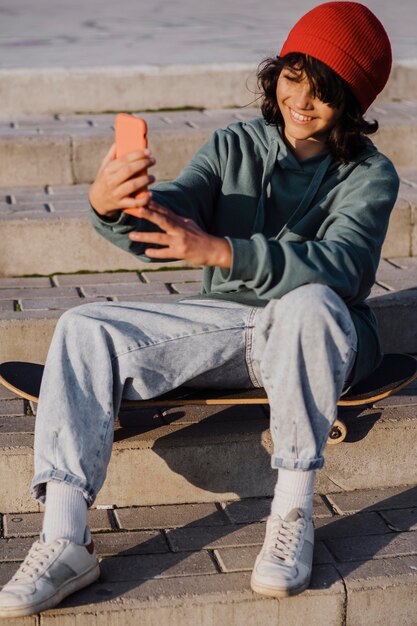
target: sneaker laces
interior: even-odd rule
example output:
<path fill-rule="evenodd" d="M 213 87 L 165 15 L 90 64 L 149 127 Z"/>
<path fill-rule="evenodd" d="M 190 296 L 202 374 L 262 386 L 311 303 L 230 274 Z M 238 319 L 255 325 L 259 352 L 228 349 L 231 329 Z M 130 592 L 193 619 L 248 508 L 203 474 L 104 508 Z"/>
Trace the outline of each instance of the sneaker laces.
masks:
<path fill-rule="evenodd" d="M 47 561 L 51 559 L 56 550 L 49 544 L 44 544 L 37 540 L 32 546 L 28 554 L 20 567 L 10 582 L 18 582 L 29 579 L 34 580 L 43 568 Z"/>
<path fill-rule="evenodd" d="M 281 561 L 288 566 L 294 565 L 296 559 L 300 544 L 306 525 L 305 519 L 301 516 L 298 520 L 289 522 L 278 516 L 274 516 L 271 521 L 271 527 L 267 551 L 272 557 Z"/>

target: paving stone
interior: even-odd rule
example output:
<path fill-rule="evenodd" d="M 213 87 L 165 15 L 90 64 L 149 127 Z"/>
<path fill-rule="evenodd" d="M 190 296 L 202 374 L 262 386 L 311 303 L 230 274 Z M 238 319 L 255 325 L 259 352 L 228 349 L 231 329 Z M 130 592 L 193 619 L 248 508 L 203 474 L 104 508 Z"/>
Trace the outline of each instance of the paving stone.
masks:
<path fill-rule="evenodd" d="M 369 579 L 384 579 L 385 585 L 389 584 L 390 578 L 395 582 L 395 577 L 403 575 L 413 577 L 417 577 L 417 555 L 411 555 L 409 556 L 402 556 L 362 560 L 348 563 L 339 563 L 337 567 L 345 580 L 348 584 L 354 581 L 365 581 Z"/>
<path fill-rule="evenodd" d="M 25 537 L 37 535 L 40 533 L 42 527 L 43 513 L 22 513 L 16 514 L 10 513 L 3 516 L 4 537 Z M 88 520 L 90 528 L 92 532 L 107 531 L 112 530 L 114 526 L 112 522 L 112 511 L 100 509 L 89 509 L 88 514 Z"/>
<path fill-rule="evenodd" d="M 227 524 L 227 520 L 223 513 L 218 509 L 214 503 L 200 503 L 198 504 L 168 505 L 122 509 L 115 509 L 115 515 L 121 528 L 130 530 L 134 529 L 157 528 L 161 529 L 185 526 L 189 527 L 194 526 L 223 526 Z"/>
<path fill-rule="evenodd" d="M 79 196 L 84 197 L 88 194 L 90 188 L 90 184 L 81 184 L 79 185 L 70 185 L 66 186 L 64 185 L 58 186 L 52 185 L 47 187 L 48 196 L 56 197 L 61 199 L 72 198 L 75 196 Z"/>
<path fill-rule="evenodd" d="M 377 408 L 409 406 L 417 406 L 417 388 L 409 386 L 394 394 L 375 403 L 373 407 Z"/>
<path fill-rule="evenodd" d="M 113 295 L 112 299 L 113 301 L 122 303 L 133 302 L 139 303 L 144 302 L 150 302 L 154 303 L 161 302 L 161 303 L 168 302 L 173 302 L 181 299 L 181 294 L 172 294 L 167 291 L 166 296 L 158 295 L 128 296 L 121 295 L 117 297 Z"/>
<path fill-rule="evenodd" d="M 412 218 L 412 207 L 407 197 L 401 192 L 396 202 L 390 218 L 388 231 L 381 251 L 382 257 L 401 256 L 410 256 L 412 253 L 412 233 L 414 228 Z M 415 190 L 407 196 L 417 196 Z"/>
<path fill-rule="evenodd" d="M 6 563 L 4 562 L 0 562 L 0 587 L 4 586 L 12 577 L 16 572 L 19 566 L 19 563 L 14 563 L 10 562 Z"/>
<path fill-rule="evenodd" d="M 326 539 L 325 543 L 333 555 L 340 561 L 357 561 L 367 559 L 371 559 L 411 555 L 417 554 L 417 534 L 413 532 L 408 532 L 399 534 L 395 533 L 390 533 L 379 535 L 369 535 L 365 537 L 340 538 L 334 539 Z"/>
<path fill-rule="evenodd" d="M 215 549 L 214 552 L 216 559 L 219 564 L 221 571 L 226 573 L 244 571 L 252 571 L 256 558 L 260 550 L 260 545 L 254 546 L 245 546 L 233 548 L 227 548 Z M 334 563 L 334 559 L 326 547 L 322 542 L 316 542 L 314 547 L 313 564 Z"/>
<path fill-rule="evenodd" d="M 314 495 L 313 502 L 313 514 L 314 520 L 319 519 L 325 518 L 329 518 L 333 516 L 333 514 L 329 508 L 323 496 L 319 495 Z"/>
<path fill-rule="evenodd" d="M 2 385 L 0 383 L 0 399 L 3 400 L 7 399 L 7 400 L 16 398 L 16 394 Z"/>
<path fill-rule="evenodd" d="M 34 200 L 42 201 L 46 201 L 48 194 L 46 187 L 37 185 L 39 186 L 9 186 L 0 188 L 0 197 L 4 200 L 10 201 L 16 203 L 18 198 L 20 202 L 30 202 Z"/>
<path fill-rule="evenodd" d="M 211 527 L 199 528 L 180 528 L 168 531 L 167 536 L 171 549 L 175 552 L 180 552 L 198 550 L 203 548 L 210 549 L 225 547 L 239 547 L 253 545 L 262 545 L 265 534 L 265 524 L 260 523 L 256 523 L 245 526 L 228 526 L 215 528 Z"/>
<path fill-rule="evenodd" d="M 11 289 L 42 288 L 47 288 L 51 287 L 51 280 L 47 277 L 37 277 L 35 278 L 0 278 L 0 289 L 4 289 L 7 288 Z"/>
<path fill-rule="evenodd" d="M 34 438 L 33 434 L 23 433 L 7 433 L 3 434 L 0 430 L 0 449 L 4 449 L 25 448 L 33 449 L 33 444 Z"/>
<path fill-rule="evenodd" d="M 134 531 L 132 532 L 119 532 L 96 534 L 93 537 L 97 553 L 100 557 L 117 555 L 122 556 L 128 556 L 144 554 L 153 554 L 169 552 L 169 548 L 163 534 L 159 531 Z"/>
<path fill-rule="evenodd" d="M 202 575 L 191 577 L 157 578 L 150 580 L 142 581 L 133 585 L 129 582 L 117 583 L 99 581 L 63 601 L 61 607 L 74 607 L 78 612 L 82 612 L 82 605 L 89 609 L 92 603 L 100 603 L 104 608 L 114 606 L 114 600 L 120 599 L 124 609 L 125 614 L 127 602 L 135 600 L 148 600 L 156 599 L 159 604 L 162 599 L 168 600 L 172 598 L 183 605 L 191 597 L 194 605 L 194 618 L 198 599 L 202 597 L 203 601 L 214 594 L 219 594 L 219 600 L 224 593 L 228 595 L 237 592 L 247 594 L 248 599 L 254 597 L 251 591 L 249 582 L 250 574 L 246 573 L 236 573 L 231 574 Z M 248 603 L 244 602 L 246 608 Z"/>
<path fill-rule="evenodd" d="M 65 297 L 53 298 L 55 297 L 30 299 L 23 297 L 19 302 L 22 311 L 49 310 L 55 310 L 64 311 L 84 304 L 107 301 L 106 297 L 102 296 L 83 298 L 78 296 L 76 297 Z"/>
<path fill-rule="evenodd" d="M 221 503 L 222 508 L 232 524 L 246 524 L 256 522 L 266 521 L 266 519 L 270 513 L 272 498 L 248 498 L 239 501 L 235 501 Z"/>
<path fill-rule="evenodd" d="M 144 279 L 149 283 L 160 282 L 176 283 L 201 282 L 203 274 L 202 269 L 187 269 L 183 270 L 175 270 L 153 271 L 142 271 L 141 274 Z"/>
<path fill-rule="evenodd" d="M 387 286 L 392 290 L 403 290 L 417 288 L 417 258 L 411 258 L 406 260 L 404 258 L 401 266 L 399 263 L 395 265 L 386 260 L 382 259 L 379 265 L 376 278 L 379 283 Z"/>
<path fill-rule="evenodd" d="M 331 538 L 339 538 L 389 533 L 390 531 L 386 524 L 376 512 L 359 513 L 349 516 L 336 516 L 330 519 L 318 519 L 314 521 L 315 531 L 315 535 L 318 540 L 323 540 Z"/>
<path fill-rule="evenodd" d="M 41 615 L 45 626 L 50 626 L 57 619 L 62 626 L 68 626 L 88 619 L 89 626 L 99 626 L 105 618 L 109 626 L 115 626 L 122 623 L 131 626 L 141 623 L 158 624 L 180 624 L 190 626 L 197 624 L 282 624 L 294 626 L 308 621 L 311 626 L 322 626 L 323 614 L 326 615 L 326 626 L 340 626 L 340 616 L 343 610 L 344 590 L 334 566 L 316 566 L 309 590 L 299 596 L 278 601 L 260 596 L 251 592 L 249 582 L 250 576 L 249 572 L 167 578 L 142 581 L 138 584 L 130 583 L 96 583 L 64 601 L 59 608 Z"/>
<path fill-rule="evenodd" d="M 412 427 L 417 419 L 417 412 L 414 404 L 412 405 L 402 404 L 398 403 L 397 405 L 385 407 L 376 407 L 368 413 L 372 420 L 372 415 L 380 415 L 380 422 L 387 425 L 394 424 L 394 425 L 407 424 L 407 426 Z M 367 414 L 365 414 L 360 419 L 365 421 L 367 418 Z"/>
<path fill-rule="evenodd" d="M 44 298 L 49 297 L 54 298 L 67 297 L 71 296 L 75 298 L 78 297 L 78 291 L 73 287 L 51 287 L 47 288 L 40 288 L 32 289 L 34 288 L 14 289 L 0 289 L 0 299 L 19 299 L 24 297 L 29 298 Z"/>
<path fill-rule="evenodd" d="M 215 557 L 220 566 L 220 571 L 225 572 L 252 571 L 255 560 L 259 552 L 260 548 L 259 546 L 246 546 L 239 548 L 225 548 L 218 550 L 214 550 Z"/>
<path fill-rule="evenodd" d="M 91 297 L 101 295 L 109 297 L 116 296 L 120 299 L 121 297 L 126 296 L 138 295 L 165 294 L 170 293 L 165 284 L 159 284 L 161 283 L 151 284 L 147 284 L 139 282 L 134 284 L 130 283 L 125 284 L 121 283 L 108 285 L 87 285 L 83 286 L 83 292 L 87 297 Z"/>
<path fill-rule="evenodd" d="M 106 582 L 136 581 L 159 577 L 192 576 L 204 574 L 215 574 L 217 570 L 209 554 L 205 551 L 191 553 L 188 555 L 183 555 L 168 553 L 162 555 L 158 554 L 134 556 L 114 557 L 109 557 L 102 560 L 100 565 L 101 575 L 101 581 Z"/>
<path fill-rule="evenodd" d="M 20 416 L 25 414 L 25 402 L 23 399 L 14 397 L 13 399 L 0 399 L 0 415 L 5 416 Z"/>
<path fill-rule="evenodd" d="M 417 531 L 417 508 L 413 508 L 411 509 L 405 509 L 389 511 L 382 511 L 381 514 L 390 529 L 397 532 L 412 531 Z"/>
<path fill-rule="evenodd" d="M 25 557 L 33 543 L 33 537 L 27 538 L 8 538 L 0 539 L 0 561 L 22 561 Z"/>
<path fill-rule="evenodd" d="M 69 214 L 65 217 L 71 217 L 71 214 L 78 215 L 85 215 L 86 211 L 88 211 L 88 206 L 87 199 L 81 198 L 72 198 L 71 200 L 65 199 L 61 200 L 57 198 L 50 197 L 48 201 L 48 210 L 53 214 L 61 214 L 64 212 Z"/>
<path fill-rule="evenodd" d="M 135 283 L 133 284 L 141 283 L 139 276 L 137 272 L 113 272 L 111 273 L 74 274 L 60 275 L 54 275 L 53 279 L 58 285 L 62 286 L 66 285 L 77 286 L 94 285 L 92 286 L 124 283 Z"/>
<path fill-rule="evenodd" d="M 407 508 L 417 506 L 417 487 L 414 486 L 408 487 L 401 486 L 382 489 L 372 489 L 330 494 L 326 496 L 327 499 L 334 508 L 339 514 L 354 513 L 364 510 L 371 511 L 376 511 Z"/>
<path fill-rule="evenodd" d="M 221 503 L 221 505 L 232 524 L 246 524 L 256 522 L 266 521 L 266 519 L 270 513 L 272 498 L 247 498 L 241 500 Z M 315 519 L 328 518 L 334 517 L 331 512 L 319 495 L 314 495 L 313 512 Z"/>
<path fill-rule="evenodd" d="M 0 311 L 7 312 L 11 312 L 15 310 L 15 301 L 13 300 L 0 300 Z"/>
<path fill-rule="evenodd" d="M 0 433 L 33 433 L 35 424 L 35 416 L 28 416 L 19 414 L 18 416 L 12 417 L 0 417 Z"/>
<path fill-rule="evenodd" d="M 180 283 L 171 283 L 170 285 L 172 289 L 181 294 L 188 294 L 186 295 L 196 294 L 196 295 L 201 293 L 201 287 L 200 283 Z"/>

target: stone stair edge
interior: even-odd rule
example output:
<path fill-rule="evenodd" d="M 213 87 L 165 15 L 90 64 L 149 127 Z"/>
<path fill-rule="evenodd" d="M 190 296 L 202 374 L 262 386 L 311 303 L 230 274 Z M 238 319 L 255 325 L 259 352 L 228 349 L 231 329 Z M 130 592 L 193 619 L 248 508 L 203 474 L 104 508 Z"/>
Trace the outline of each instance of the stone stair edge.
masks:
<path fill-rule="evenodd" d="M 0 360 L 44 360 L 55 324 L 64 311 L 70 308 L 91 302 L 118 301 L 145 302 L 167 302 L 197 294 L 200 288 L 202 272 L 200 268 L 185 267 L 179 263 L 175 268 L 146 266 L 136 267 L 131 271 L 114 272 L 66 273 L 35 277 L 0 278 L 0 333 L 1 337 Z M 406 352 L 417 353 L 417 332 L 415 324 L 417 305 L 417 257 L 399 258 L 391 257 L 380 262 L 374 286 L 367 302 L 374 310 L 377 316 L 384 345 L 386 352 Z"/>
<path fill-rule="evenodd" d="M 211 108 L 240 104 L 247 99 L 246 80 L 255 84 L 256 63 L 212 63 L 211 64 L 158 66 L 124 66 L 27 69 L 21 68 L 0 69 L 0 94 L 3 112 L 7 114 L 59 113 L 79 111 L 127 110 L 173 108 L 188 106 L 207 106 Z M 395 60 L 390 80 L 382 95 L 385 99 L 417 98 L 417 60 L 413 59 Z"/>
<path fill-rule="evenodd" d="M 272 447 L 267 414 L 258 407 L 208 408 L 203 406 L 164 410 L 164 420 L 143 410 L 122 412 L 115 428 L 115 441 L 106 481 L 95 505 L 120 508 L 231 501 L 272 495 L 276 476 L 270 469 L 270 454 Z M 415 483 L 415 464 L 409 462 L 409 448 L 417 445 L 416 388 L 411 388 L 362 411 L 350 412 L 350 433 L 345 443 L 325 448 L 325 468 L 317 475 L 317 494 L 335 499 L 335 494 L 355 492 L 365 489 L 384 490 Z M 25 421 L 34 420 L 29 416 L 23 417 L 26 405 L 21 399 L 1 400 L 0 468 L 2 476 L 0 495 L 2 513 L 37 512 L 40 506 L 29 497 L 28 487 L 33 469 L 33 435 Z M 250 454 L 254 465 L 244 468 L 238 460 Z M 7 486 L 13 482 L 13 494 Z M 137 478 L 142 477 L 139 491 Z M 346 410 L 339 414 L 346 418 Z"/>
<path fill-rule="evenodd" d="M 123 270 L 135 270 L 142 271 L 160 268 L 167 264 L 146 263 L 115 247 L 98 235 L 91 226 L 87 206 L 87 186 L 76 186 L 70 191 L 64 186 L 61 194 L 60 187 L 14 188 L 0 190 L 0 226 L 3 236 L 0 252 L 0 278 L 33 275 L 44 276 L 56 273 L 101 272 Z M 386 238 L 382 250 L 382 256 L 386 258 L 417 257 L 417 169 L 403 176 L 400 169 L 401 182 L 399 195 L 392 213 Z M 185 265 L 178 261 L 175 265 Z M 43 254 L 48 248 L 48 255 Z"/>
<path fill-rule="evenodd" d="M 40 119 L 33 117 L 26 121 L 0 120 L 0 157 L 4 163 L 0 176 L 0 187 L 8 186 L 11 180 L 15 186 L 50 185 L 67 185 L 91 182 L 94 178 L 101 161 L 113 138 L 113 115 L 89 116 L 59 116 Z M 258 109 L 244 107 L 227 109 L 175 111 L 144 114 L 148 122 L 150 147 L 157 156 L 157 162 L 153 172 L 159 180 L 172 179 L 217 128 L 225 126 L 234 121 L 244 121 L 260 115 Z M 379 102 L 368 114 L 380 120 L 380 129 L 375 137 L 375 142 L 380 150 L 393 160 L 397 167 L 417 167 L 417 126 L 415 122 L 417 115 L 417 96 L 415 101 Z M 180 155 L 176 147 L 179 140 L 182 147 Z M 28 160 L 29 152 L 32 158 Z"/>

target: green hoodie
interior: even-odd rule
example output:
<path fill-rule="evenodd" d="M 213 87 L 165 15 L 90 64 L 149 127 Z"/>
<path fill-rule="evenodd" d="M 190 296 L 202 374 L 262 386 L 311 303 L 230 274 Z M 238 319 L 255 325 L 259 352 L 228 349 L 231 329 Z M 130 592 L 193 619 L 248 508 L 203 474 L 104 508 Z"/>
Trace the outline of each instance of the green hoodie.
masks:
<path fill-rule="evenodd" d="M 327 285 L 340 295 L 349 307 L 358 337 L 358 353 L 353 373 L 352 385 L 371 372 L 380 362 L 381 350 L 375 317 L 365 302 L 373 285 L 390 214 L 398 194 L 399 178 L 391 162 L 369 141 L 357 159 L 342 165 L 328 154 L 315 157 L 299 162 L 284 142 L 281 131 L 258 118 L 248 122 L 240 122 L 215 132 L 174 181 L 156 185 L 152 190 L 155 199 L 178 214 L 192 218 L 200 227 L 214 235 L 227 238 L 232 246 L 232 268 L 205 267 L 203 277 L 203 296 L 236 301 L 255 306 L 262 306 L 303 284 L 318 283 Z M 92 211 L 92 223 L 99 233 L 119 247 L 149 261 L 143 252 L 149 245 L 130 241 L 127 234 L 133 230 L 155 230 L 154 225 L 123 213 L 115 220 L 103 219 Z"/>

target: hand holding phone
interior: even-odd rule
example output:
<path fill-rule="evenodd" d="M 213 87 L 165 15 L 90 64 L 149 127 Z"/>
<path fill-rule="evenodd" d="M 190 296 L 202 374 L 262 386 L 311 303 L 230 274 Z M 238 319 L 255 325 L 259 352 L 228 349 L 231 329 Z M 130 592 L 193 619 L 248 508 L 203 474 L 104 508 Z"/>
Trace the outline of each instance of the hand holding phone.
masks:
<path fill-rule="evenodd" d="M 116 154 L 116 159 L 128 154 L 148 147 L 147 138 L 147 125 L 144 119 L 121 113 L 116 115 L 115 122 L 115 132 Z M 134 208 L 128 208 L 123 211 L 137 217 L 137 210 Z M 140 198 L 147 190 L 146 186 L 140 193 L 135 195 L 134 198 Z M 147 175 L 147 170 L 143 170 L 142 175 Z"/>

